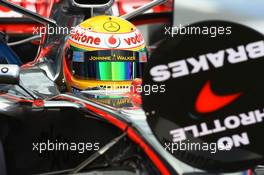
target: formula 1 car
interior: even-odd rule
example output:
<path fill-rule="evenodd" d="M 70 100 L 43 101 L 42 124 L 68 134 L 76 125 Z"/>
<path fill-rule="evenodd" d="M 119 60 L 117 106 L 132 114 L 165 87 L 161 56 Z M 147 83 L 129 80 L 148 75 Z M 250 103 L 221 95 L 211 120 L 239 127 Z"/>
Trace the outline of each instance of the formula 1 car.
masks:
<path fill-rule="evenodd" d="M 10 65 L 1 65 L 1 163 L 0 174 L 38 174 L 42 173 L 51 174 L 62 174 L 86 172 L 85 174 L 175 174 L 174 170 L 164 162 L 164 158 L 153 148 L 151 143 L 147 143 L 145 139 L 150 134 L 146 132 L 144 137 L 135 127 L 131 122 L 134 120 L 144 121 L 145 117 L 141 109 L 133 104 L 130 97 L 124 97 L 117 95 L 112 98 L 100 98 L 100 103 L 96 101 L 97 94 L 90 93 L 77 95 L 69 94 L 60 94 L 58 86 L 55 82 L 59 80 L 61 67 L 61 60 L 56 58 L 61 54 L 60 50 L 65 36 L 54 36 L 50 35 L 42 39 L 42 48 L 38 56 L 34 61 L 22 66 L 19 72 L 18 67 Z M 73 26 L 91 14 L 86 8 L 73 5 L 67 1 L 61 1 L 56 8 L 54 7 L 51 13 L 57 24 L 63 26 L 66 24 Z M 5 45 L 3 36 L 0 47 L 8 53 L 2 53 L 1 58 L 3 63 L 15 64 L 21 65 L 21 60 Z M 64 147 L 59 151 L 50 151 L 62 143 Z M 49 21 L 42 17 L 35 16 L 38 20 L 47 23 Z M 49 150 L 43 151 L 43 144 L 51 145 Z M 74 10 L 78 10 L 82 13 L 75 15 Z M 101 9 L 107 8 L 102 1 Z M 17 11 L 21 13 L 21 8 L 15 6 Z M 65 8 L 72 9 L 65 13 Z M 87 97 L 91 98 L 95 100 L 88 100 Z M 66 147 L 71 150 L 66 151 Z M 106 105 L 104 102 L 109 101 Z M 83 150 L 82 153 L 77 151 Z M 60 41 L 58 44 L 56 40 Z"/>
<path fill-rule="evenodd" d="M 160 136 L 152 134 L 154 130 L 146 120 L 148 114 L 143 111 L 140 97 L 134 92 L 125 93 L 117 91 L 110 91 L 106 92 L 100 89 L 82 91 L 75 94 L 64 92 L 62 73 L 62 54 L 66 35 L 49 35 L 42 37 L 40 50 L 36 59 L 19 67 L 21 61 L 17 56 L 6 44 L 4 35 L 2 35 L 0 45 L 1 52 L 0 59 L 10 64 L 0 64 L 0 171 L 0 175 L 33 174 L 51 175 L 56 174 L 78 174 L 82 175 L 103 174 L 127 175 L 138 174 L 162 175 L 190 174 L 218 174 L 222 172 L 238 172 L 236 174 L 252 174 L 253 164 L 237 167 L 237 161 L 235 170 L 225 169 L 221 165 L 214 171 L 209 168 L 209 172 L 198 169 L 194 164 L 188 165 L 188 160 L 195 158 L 183 154 L 180 159 L 166 151 L 160 141 Z M 91 13 L 98 14 L 102 13 L 111 14 L 109 8 L 114 2 L 103 0 L 97 2 L 76 0 L 58 2 L 52 9 L 50 18 L 45 18 L 6 1 L 1 0 L 0 3 L 19 12 L 27 15 L 44 24 L 70 27 L 74 26 L 84 19 L 91 16 Z M 129 19 L 142 12 L 164 1 L 154 1 L 129 14 L 124 14 L 124 18 Z M 161 22 L 167 23 L 169 19 L 162 17 L 149 23 Z M 213 157 L 207 157 L 208 165 L 217 164 L 212 161 Z M 199 164 L 199 158 L 192 162 Z M 138 21 L 134 18 L 134 21 L 142 24 L 142 20 Z M 150 21 L 146 18 L 145 24 Z M 248 156 L 242 158 L 248 160 Z M 154 125 L 159 129 L 159 125 Z M 256 156 L 252 152 L 252 157 Z"/>

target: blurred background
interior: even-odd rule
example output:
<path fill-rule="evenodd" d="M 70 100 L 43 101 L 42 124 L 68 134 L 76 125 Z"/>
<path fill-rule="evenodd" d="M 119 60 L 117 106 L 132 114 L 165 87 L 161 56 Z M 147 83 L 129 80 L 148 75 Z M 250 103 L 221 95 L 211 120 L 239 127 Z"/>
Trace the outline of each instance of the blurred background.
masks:
<path fill-rule="evenodd" d="M 264 0 L 169 0 L 164 4 L 156 7 L 139 16 L 138 16 L 130 20 L 139 27 L 143 34 L 150 51 L 156 48 L 157 44 L 164 38 L 165 28 L 167 26 L 175 26 L 192 24 L 192 23 L 205 20 L 226 20 L 240 23 L 246 25 L 255 29 L 264 34 Z M 6 34 L 7 42 L 12 44 L 11 46 L 24 63 L 34 60 L 37 54 L 40 43 L 41 44 L 39 40 L 34 40 L 22 44 L 14 45 L 11 43 L 31 37 L 34 31 L 34 27 L 41 27 L 42 25 L 37 23 L 30 19 L 20 14 L 0 6 L 0 32 L 4 32 Z M 9 1 L 26 8 L 43 16 L 48 17 L 51 9 L 62 0 L 9 0 Z M 152 0 L 116 0 L 114 6 L 112 7 L 112 11 L 115 16 L 121 16 L 127 13 L 129 13 L 151 1 Z M 5 60 L 0 58 L 0 63 L 5 63 Z"/>
<path fill-rule="evenodd" d="M 240 23 L 246 25 L 255 29 L 263 33 L 264 33 L 264 0 L 175 0 L 175 5 L 174 3 L 175 8 L 173 17 L 173 21 L 174 25 L 181 25 L 179 24 L 185 25 L 204 20 L 215 20 L 213 19 L 222 20 L 226 20 Z"/>

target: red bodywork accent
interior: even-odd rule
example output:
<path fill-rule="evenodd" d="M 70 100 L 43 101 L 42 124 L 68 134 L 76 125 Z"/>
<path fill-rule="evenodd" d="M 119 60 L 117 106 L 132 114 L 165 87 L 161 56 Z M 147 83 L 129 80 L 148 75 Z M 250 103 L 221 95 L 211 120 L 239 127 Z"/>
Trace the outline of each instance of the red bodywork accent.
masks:
<path fill-rule="evenodd" d="M 216 95 L 212 90 L 210 81 L 208 81 L 203 87 L 200 92 L 198 96 L 195 104 L 197 112 L 202 113 L 208 113 L 213 112 L 222 108 L 229 104 L 238 98 L 241 94 L 241 93 L 232 94 L 228 95 Z"/>
<path fill-rule="evenodd" d="M 7 0 L 17 5 L 19 5 L 27 9 L 37 13 L 45 17 L 49 17 L 50 13 L 50 10 L 54 3 L 59 3 L 60 0 Z M 20 16 L 23 17 L 25 17 L 20 14 L 8 14 L 8 13 L 13 11 L 5 7 L 1 6 L 0 7 L 0 12 L 4 12 L 3 15 L 0 17 L 10 17 L 10 18 L 14 17 L 16 18 Z M 6 14 L 5 16 L 4 14 L 5 12 Z"/>
<path fill-rule="evenodd" d="M 21 98 L 14 95 L 9 94 L 5 93 L 0 93 L 0 98 L 4 98 L 13 102 L 18 103 L 27 103 L 32 105 L 32 107 L 43 107 L 44 105 L 44 101 L 40 99 L 33 99 L 35 100 L 25 99 Z"/>
<path fill-rule="evenodd" d="M 42 27 L 42 25 L 40 24 L 21 24 L 15 23 L 17 24 L 0 24 L 0 31 L 4 32 L 8 34 L 28 34 L 32 35 L 34 31 L 34 27 Z"/>
<path fill-rule="evenodd" d="M 118 10 L 119 11 L 114 11 L 114 14 L 119 14 L 120 16 L 133 11 L 137 8 L 142 6 L 152 1 L 152 0 L 117 0 L 115 2 L 116 9 L 115 7 L 114 10 Z M 167 12 L 171 12 L 173 9 L 173 1 L 171 0 L 167 0 L 169 1 L 159 6 L 154 7 L 154 8 L 148 11 L 151 13 L 156 13 Z"/>
<path fill-rule="evenodd" d="M 113 124 L 118 127 L 123 131 L 125 131 L 127 127 L 128 127 L 127 131 L 128 135 L 129 138 L 140 146 L 145 152 L 156 166 L 163 175 L 170 175 L 169 171 L 167 169 L 163 164 L 156 154 L 154 152 L 141 138 L 132 128 L 127 126 L 125 123 L 119 120 L 107 113 L 89 105 L 86 105 L 86 108 L 101 116 L 112 123 Z"/>
<path fill-rule="evenodd" d="M 44 101 L 40 99 L 37 99 L 36 101 L 35 99 L 32 105 L 35 107 L 44 107 Z"/>
<path fill-rule="evenodd" d="M 128 128 L 127 132 L 130 139 L 132 140 L 136 143 L 142 148 L 152 161 L 159 170 L 163 175 L 170 175 L 170 173 L 158 157 L 155 153 L 141 138 L 132 128 Z"/>
<path fill-rule="evenodd" d="M 7 98 L 5 99 L 11 100 L 16 102 L 27 103 L 32 103 L 35 101 L 33 100 L 23 99 L 15 96 L 13 95 L 8 94 L 4 93 L 0 93 L 0 97 Z"/>
<path fill-rule="evenodd" d="M 0 6 L 0 12 L 1 16 L 0 17 L 0 22 L 2 18 L 9 19 L 11 20 L 5 20 L 5 22 L 1 22 L 0 26 L 0 31 L 2 31 L 8 34 L 30 34 L 32 35 L 37 27 L 41 27 L 44 26 L 36 22 L 18 22 L 16 23 L 12 22 L 12 19 L 22 18 L 28 18 L 18 13 L 15 13 L 9 9 L 2 6 Z M 51 8 L 53 7 L 54 3 L 58 3 L 60 1 L 58 0 L 8 0 L 27 9 L 37 13 L 45 17 L 49 17 L 50 16 Z"/>
<path fill-rule="evenodd" d="M 139 145 L 148 156 L 154 164 L 159 170 L 162 175 L 170 175 L 170 173 L 169 171 L 159 158 L 157 155 L 144 141 L 133 129 L 133 128 L 129 126 L 124 122 L 119 120 L 115 117 L 111 115 L 106 112 L 99 109 L 88 104 L 86 104 L 77 100 L 76 100 L 69 98 L 60 96 L 55 99 L 62 99 L 74 102 L 80 104 L 84 104 L 87 109 L 102 117 L 120 129 L 124 132 L 127 132 L 129 138 L 134 142 Z"/>
<path fill-rule="evenodd" d="M 51 8 L 53 7 L 54 3 L 59 3 L 60 0 L 9 0 L 9 1 L 28 9 L 41 15 L 45 17 L 49 17 L 50 16 Z M 40 27 L 44 26 L 38 23 L 10 23 L 6 22 L 1 24 L 0 25 L 0 31 L 2 31 L 9 34 L 31 34 L 35 31 L 33 27 Z M 151 2 L 153 0 L 133 0 L 135 1 L 127 0 L 117 0 L 115 3 L 114 14 L 117 15 L 123 15 L 131 12 L 135 9 L 144 5 L 147 3 Z M 169 12 L 173 11 L 173 2 L 172 0 L 168 0 L 166 3 L 155 7 L 151 10 L 148 12 L 155 13 Z M 7 8 L 0 6 L 0 14 L 2 11 L 3 15 L 1 15 L 0 20 L 1 22 L 1 18 L 10 18 L 10 21 L 12 21 L 12 18 L 25 18 L 25 17 L 18 14 L 10 14 L 12 11 Z M 145 22 L 141 22 L 142 25 Z"/>

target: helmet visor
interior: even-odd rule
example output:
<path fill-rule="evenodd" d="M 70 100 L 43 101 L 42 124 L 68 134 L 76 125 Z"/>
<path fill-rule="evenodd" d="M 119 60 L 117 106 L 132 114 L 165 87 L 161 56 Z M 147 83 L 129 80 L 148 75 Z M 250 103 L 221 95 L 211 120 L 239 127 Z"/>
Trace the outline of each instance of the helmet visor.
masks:
<path fill-rule="evenodd" d="M 91 80 L 114 81 L 123 81 L 132 80 L 136 78 L 141 78 L 143 73 L 143 63 L 147 61 L 147 55 L 145 49 L 141 51 L 137 52 L 133 51 L 117 50 L 111 50 L 89 51 L 76 51 L 69 49 L 67 55 L 67 56 L 71 61 L 71 69 L 74 76 L 79 79 L 86 80 Z"/>

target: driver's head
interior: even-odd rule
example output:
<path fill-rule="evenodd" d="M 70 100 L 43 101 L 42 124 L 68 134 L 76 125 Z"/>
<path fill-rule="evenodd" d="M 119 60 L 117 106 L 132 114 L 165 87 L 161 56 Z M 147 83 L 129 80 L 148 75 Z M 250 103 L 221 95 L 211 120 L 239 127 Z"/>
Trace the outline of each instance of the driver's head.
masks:
<path fill-rule="evenodd" d="M 131 23 L 119 17 L 107 16 L 98 16 L 89 19 L 83 22 L 75 28 L 74 32 L 70 34 L 65 50 L 64 61 L 64 74 L 67 85 L 70 90 L 83 90 L 95 87 L 106 87 L 117 88 L 131 85 L 132 80 L 142 77 L 142 66 L 147 60 L 147 55 L 144 40 L 140 31 Z"/>

